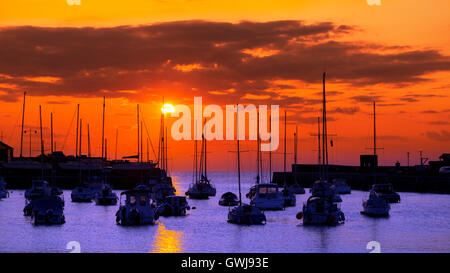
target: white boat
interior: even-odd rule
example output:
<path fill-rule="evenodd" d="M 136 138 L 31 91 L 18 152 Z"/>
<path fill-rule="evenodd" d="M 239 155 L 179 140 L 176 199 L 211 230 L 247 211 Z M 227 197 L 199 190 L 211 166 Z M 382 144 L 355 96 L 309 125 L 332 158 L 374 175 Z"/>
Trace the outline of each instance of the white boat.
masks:
<path fill-rule="evenodd" d="M 190 211 L 190 207 L 187 201 L 185 196 L 178 196 L 172 195 L 174 196 L 169 196 L 165 199 L 164 203 L 159 206 L 158 205 L 157 211 L 158 215 L 163 216 L 185 216 L 188 209 Z"/>
<path fill-rule="evenodd" d="M 151 197 L 151 190 L 140 189 L 142 190 L 132 190 L 126 191 L 121 193 L 120 198 L 120 206 L 116 214 L 116 224 L 127 226 L 132 225 L 141 225 L 154 224 L 159 217 L 156 211 L 155 205 Z M 122 197 L 125 196 L 125 199 Z"/>
<path fill-rule="evenodd" d="M 381 217 L 389 216 L 390 206 L 388 202 L 383 198 L 378 195 L 375 191 L 371 190 L 370 193 L 369 197 L 367 200 L 363 200 L 362 207 L 363 205 L 363 211 L 361 211 L 361 214 L 368 215 L 368 216 Z"/>
<path fill-rule="evenodd" d="M 297 214 L 297 218 L 299 219 L 303 218 L 303 225 L 334 225 L 342 223 L 346 220 L 343 212 L 339 208 L 337 203 L 333 202 L 330 198 L 322 196 L 310 196 L 307 201 L 304 205 L 301 213 Z"/>
<path fill-rule="evenodd" d="M 332 180 L 332 183 L 335 187 L 336 193 L 341 194 L 351 194 L 351 187 L 347 184 L 345 179 L 341 178 L 336 178 Z"/>
<path fill-rule="evenodd" d="M 264 210 L 280 210 L 284 209 L 284 199 L 282 194 L 277 184 L 273 183 L 266 183 L 262 184 L 257 184 L 251 187 L 249 192 L 246 196 L 251 200 L 249 204 L 255 206 L 258 208 Z"/>
<path fill-rule="evenodd" d="M 238 178 L 239 198 L 239 202 L 238 206 L 234 207 L 228 211 L 228 222 L 231 223 L 243 225 L 264 224 L 266 223 L 266 217 L 263 211 L 257 207 L 253 205 L 244 204 L 242 203 L 241 192 L 240 169 L 240 160 L 239 135 L 237 138 L 237 154 Z M 237 127 L 237 131 L 239 131 L 239 110 L 237 110 L 237 121 L 238 119 Z M 237 105 L 237 109 L 239 109 L 239 105 Z"/>
<path fill-rule="evenodd" d="M 392 203 L 397 203 L 401 201 L 400 195 L 393 190 L 393 185 L 389 183 L 385 184 L 375 184 L 372 186 L 372 190 L 376 192 L 380 197 L 384 198 L 387 202 Z"/>
<path fill-rule="evenodd" d="M 6 182 L 3 177 L 0 177 L 0 199 L 6 198 L 9 197 L 9 193 L 6 188 Z"/>
<path fill-rule="evenodd" d="M 73 189 L 71 193 L 71 198 L 72 202 L 91 202 L 94 196 L 92 191 L 88 184 L 82 184 Z"/>
<path fill-rule="evenodd" d="M 64 208 L 59 197 L 55 196 L 46 196 L 38 199 L 32 200 L 33 206 L 31 215 L 35 225 L 59 225 L 65 223 L 65 217 L 63 212 Z"/>
<path fill-rule="evenodd" d="M 103 189 L 102 189 L 101 193 L 96 193 L 94 197 L 96 205 L 116 205 L 117 203 L 118 198 L 116 194 L 117 193 L 114 193 L 109 185 L 104 185 Z"/>

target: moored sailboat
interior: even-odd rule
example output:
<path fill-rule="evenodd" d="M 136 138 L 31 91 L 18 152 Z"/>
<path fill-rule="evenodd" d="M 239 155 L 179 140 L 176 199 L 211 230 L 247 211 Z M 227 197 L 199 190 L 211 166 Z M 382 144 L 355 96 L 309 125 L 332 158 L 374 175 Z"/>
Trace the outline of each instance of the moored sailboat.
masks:
<path fill-rule="evenodd" d="M 345 218 L 344 214 L 339 207 L 337 198 L 334 187 L 327 182 L 328 178 L 328 154 L 327 131 L 326 106 L 325 81 L 326 74 L 324 72 L 323 77 L 323 93 L 322 126 L 322 159 L 320 179 L 312 186 L 311 191 L 312 195 L 307 200 L 303 207 L 302 211 L 297 214 L 298 219 L 303 219 L 303 225 L 336 225 L 344 222 Z M 319 142 L 319 148 L 320 146 L 320 140 Z"/>
<path fill-rule="evenodd" d="M 241 192 L 240 169 L 240 156 L 239 137 L 238 133 L 237 140 L 237 152 L 238 174 L 239 200 L 239 205 L 229 210 L 228 217 L 228 221 L 229 223 L 250 225 L 255 224 L 266 224 L 266 217 L 264 213 L 257 207 L 253 205 L 243 204 L 242 201 Z M 237 120 L 239 120 L 239 105 L 237 105 Z M 239 121 L 237 121 L 237 129 L 239 129 Z"/>
<path fill-rule="evenodd" d="M 262 165 L 260 145 L 261 145 L 259 127 L 259 111 L 257 117 L 257 153 L 256 162 L 257 168 L 256 183 L 251 187 L 249 191 L 245 196 L 250 199 L 250 204 L 262 210 L 280 210 L 284 209 L 285 204 L 284 198 L 282 194 L 279 189 L 278 185 L 274 183 L 261 183 L 262 174 Z"/>
<path fill-rule="evenodd" d="M 191 184 L 185 194 L 192 199 L 207 199 L 211 196 L 216 196 L 216 190 L 214 186 L 210 182 L 207 175 L 207 149 L 206 140 L 203 133 L 202 136 L 202 144 L 200 162 L 198 172 L 197 171 L 197 142 L 198 141 L 194 140 L 195 149 L 194 154 L 194 183 Z"/>

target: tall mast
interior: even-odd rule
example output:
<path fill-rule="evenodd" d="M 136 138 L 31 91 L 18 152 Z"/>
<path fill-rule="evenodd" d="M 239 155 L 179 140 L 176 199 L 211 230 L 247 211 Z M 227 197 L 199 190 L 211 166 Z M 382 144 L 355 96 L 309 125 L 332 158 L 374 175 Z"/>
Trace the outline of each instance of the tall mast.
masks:
<path fill-rule="evenodd" d="M 259 184 L 260 180 L 260 158 L 259 135 L 259 130 L 260 132 L 259 125 L 259 110 L 257 113 L 257 157 L 256 161 L 257 165 L 257 169 L 256 184 Z"/>
<path fill-rule="evenodd" d="M 52 155 L 54 151 L 53 146 L 53 114 L 51 111 L 51 153 Z"/>
<path fill-rule="evenodd" d="M 263 170 L 262 159 L 261 142 L 260 131 L 258 128 L 259 145 L 258 143 L 259 151 L 259 162 L 260 176 L 260 180 L 262 184 L 263 182 Z M 258 118 L 258 127 L 259 125 L 259 116 Z M 258 112 L 258 117 L 259 115 L 259 110 Z"/>
<path fill-rule="evenodd" d="M 239 139 L 239 112 L 239 104 L 237 104 L 236 112 L 237 114 L 237 151 L 238 169 L 238 176 L 239 194 L 239 205 L 242 206 L 241 188 L 240 173 L 240 156 Z"/>
<path fill-rule="evenodd" d="M 90 137 L 90 131 L 89 122 L 87 125 L 87 133 L 88 149 L 88 157 L 91 157 L 91 152 Z"/>
<path fill-rule="evenodd" d="M 24 92 L 23 106 L 22 117 L 21 135 L 20 154 L 20 158 L 22 158 L 23 139 L 24 125 L 25 106 L 26 92 Z M 31 135 L 31 130 L 30 133 Z"/>
<path fill-rule="evenodd" d="M 138 162 L 140 162 L 140 126 L 139 122 L 140 124 L 139 113 L 139 104 L 137 104 L 137 144 L 138 158 Z"/>
<path fill-rule="evenodd" d="M 375 185 L 376 183 L 376 171 L 377 167 L 376 151 L 377 147 L 376 149 L 376 114 L 375 107 L 376 109 L 375 101 L 373 101 L 373 125 L 374 129 L 373 142 L 374 149 L 373 153 L 374 153 L 373 165 L 374 169 L 373 170 L 374 174 L 373 178 L 374 182 Z"/>
<path fill-rule="evenodd" d="M 79 143 L 79 155 L 81 158 L 82 154 L 82 119 L 80 119 L 80 128 Z"/>
<path fill-rule="evenodd" d="M 286 115 L 287 111 L 285 109 L 284 122 L 284 170 L 283 175 L 284 185 L 285 189 L 287 185 L 286 178 L 286 141 L 287 143 L 286 134 L 287 120 Z"/>
<path fill-rule="evenodd" d="M 105 144 L 104 149 L 105 147 L 104 151 L 105 151 L 104 155 L 104 159 L 107 160 L 107 140 L 105 137 Z"/>
<path fill-rule="evenodd" d="M 164 124 L 165 118 L 164 101 L 164 96 L 163 99 L 163 103 L 162 101 L 163 109 L 161 119 L 161 136 L 162 134 L 161 142 L 161 146 L 162 162 L 163 170 L 166 171 L 165 160 L 165 147 L 164 149 L 165 143 L 165 135 L 164 130 L 165 126 Z"/>
<path fill-rule="evenodd" d="M 32 141 L 31 143 L 32 137 L 32 130 L 30 127 L 29 131 L 30 135 L 29 140 L 29 156 L 31 159 L 32 149 Z"/>
<path fill-rule="evenodd" d="M 40 121 L 40 131 L 41 147 L 41 155 L 44 155 L 44 144 L 43 139 L 42 124 L 42 118 L 41 109 L 41 105 L 39 105 L 39 109 Z"/>
<path fill-rule="evenodd" d="M 105 145 L 106 147 L 104 131 L 105 123 L 105 95 L 103 98 L 103 107 L 102 124 L 102 159 L 105 158 L 106 158 L 106 151 Z"/>
<path fill-rule="evenodd" d="M 373 154 L 376 155 L 376 148 L 377 150 L 376 145 L 376 114 L 375 105 L 375 101 L 373 101 L 373 118 L 374 128 L 373 145 L 374 149 Z"/>
<path fill-rule="evenodd" d="M 198 181 L 197 164 L 198 161 L 197 156 L 197 121 L 195 121 L 194 140 L 194 175 L 195 179 L 194 183 L 196 183 Z"/>
<path fill-rule="evenodd" d="M 298 139 L 298 126 L 296 126 L 296 130 L 294 134 L 294 167 L 293 171 L 294 183 L 297 183 L 296 177 L 297 167 L 297 157 Z"/>
<path fill-rule="evenodd" d="M 321 136 L 320 125 L 320 117 L 317 117 L 317 120 L 318 124 L 317 122 L 318 128 L 317 126 L 318 132 L 317 131 L 318 140 L 318 163 L 320 166 L 321 162 L 321 139 L 320 134 Z"/>
<path fill-rule="evenodd" d="M 270 119 L 269 122 L 269 129 L 271 133 L 270 134 L 270 145 L 269 149 L 270 147 L 269 156 L 269 182 L 273 181 L 272 180 L 272 152 L 271 145 L 272 141 L 271 136 L 272 136 L 271 121 L 271 114 L 270 112 L 269 119 Z"/>
<path fill-rule="evenodd" d="M 323 136 L 322 143 L 322 158 L 323 172 L 323 176 L 325 180 L 328 180 L 328 156 L 327 129 L 326 108 L 326 99 L 325 88 L 326 72 L 324 72 L 323 75 L 323 107 L 322 111 L 323 119 L 322 121 L 323 125 L 322 132 Z"/>
<path fill-rule="evenodd" d="M 140 125 L 140 146 L 141 160 L 139 161 L 143 162 L 144 161 L 143 158 L 144 157 L 143 154 L 143 125 L 141 120 Z"/>
<path fill-rule="evenodd" d="M 115 160 L 117 160 L 117 154 L 118 140 L 118 128 L 116 128 L 116 134 L 115 149 Z"/>
<path fill-rule="evenodd" d="M 165 127 L 165 166 L 166 176 L 168 173 L 168 146 L 167 131 L 167 127 Z"/>
<path fill-rule="evenodd" d="M 204 162 L 205 160 L 204 165 L 204 174 L 206 181 L 207 179 L 207 141 L 205 137 L 204 138 Z M 206 119 L 205 122 L 206 124 Z"/>
<path fill-rule="evenodd" d="M 76 145 L 75 154 L 77 158 L 78 154 L 78 143 L 79 137 L 78 139 L 79 129 L 79 110 L 80 106 L 81 105 L 77 104 L 77 119 L 76 136 Z"/>
<path fill-rule="evenodd" d="M 146 148 L 147 162 L 150 162 L 149 157 L 149 140 L 147 136 L 147 143 L 146 141 L 147 145 Z M 117 152 L 116 153 L 117 155 Z"/>

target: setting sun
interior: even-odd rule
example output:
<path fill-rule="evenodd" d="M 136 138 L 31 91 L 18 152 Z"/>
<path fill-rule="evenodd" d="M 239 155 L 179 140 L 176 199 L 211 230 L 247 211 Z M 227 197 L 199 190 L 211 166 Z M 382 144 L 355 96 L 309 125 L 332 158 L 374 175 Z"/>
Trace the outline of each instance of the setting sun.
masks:
<path fill-rule="evenodd" d="M 164 104 L 162 108 L 161 107 L 161 111 L 165 114 L 166 113 L 171 113 L 175 111 L 174 106 L 170 104 Z"/>

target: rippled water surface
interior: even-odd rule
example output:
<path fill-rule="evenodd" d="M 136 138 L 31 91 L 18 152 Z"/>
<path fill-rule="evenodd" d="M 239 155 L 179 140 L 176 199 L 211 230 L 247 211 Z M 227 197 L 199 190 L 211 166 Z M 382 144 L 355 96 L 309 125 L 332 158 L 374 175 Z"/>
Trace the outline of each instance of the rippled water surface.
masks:
<path fill-rule="evenodd" d="M 189 204 L 196 209 L 190 211 L 187 217 L 161 217 L 155 226 L 122 227 L 115 224 L 115 216 L 118 206 L 97 206 L 93 203 L 70 203 L 70 191 L 64 191 L 66 224 L 59 226 L 33 226 L 29 218 L 23 216 L 24 198 L 24 191 L 14 190 L 8 199 L 0 200 L 0 252 L 69 252 L 66 248 L 68 242 L 79 241 L 82 252 L 295 252 L 370 252 L 366 248 L 368 241 L 380 242 L 381 252 L 450 252 L 450 195 L 401 193 L 402 202 L 391 206 L 391 216 L 386 219 L 374 219 L 360 215 L 362 198 L 367 196 L 367 192 L 353 191 L 351 195 L 343 195 L 342 209 L 346 217 L 345 224 L 334 227 L 315 227 L 303 226 L 295 216 L 310 193 L 297 196 L 297 206 L 276 212 L 266 212 L 267 224 L 262 226 L 237 226 L 226 222 L 228 208 L 217 206 L 220 195 L 227 191 L 238 192 L 236 173 L 218 172 L 211 172 L 210 177 L 217 189 L 217 196 L 207 200 L 189 200 Z M 178 194 L 184 194 L 192 180 L 192 175 L 188 172 L 180 172 L 172 174 Z M 242 180 L 243 197 L 254 181 L 254 173 L 244 173 Z"/>

